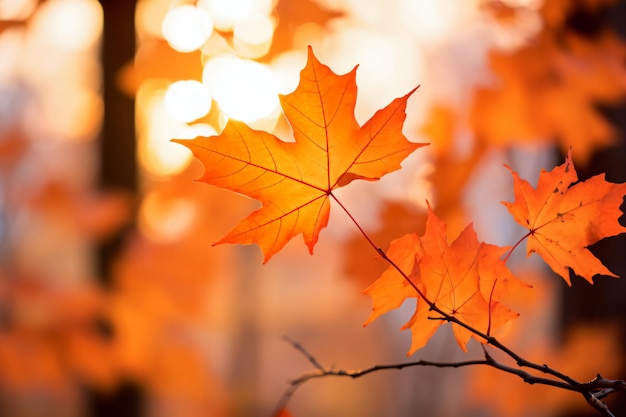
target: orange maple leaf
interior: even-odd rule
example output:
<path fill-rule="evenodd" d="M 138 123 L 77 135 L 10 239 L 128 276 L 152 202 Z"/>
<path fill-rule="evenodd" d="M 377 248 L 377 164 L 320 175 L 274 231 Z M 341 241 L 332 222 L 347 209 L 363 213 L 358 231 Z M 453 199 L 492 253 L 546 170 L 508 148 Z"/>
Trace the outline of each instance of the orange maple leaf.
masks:
<path fill-rule="evenodd" d="M 601 174 L 572 186 L 578 179 L 573 163 L 570 149 L 564 163 L 549 172 L 542 170 L 538 182 L 537 188 L 533 189 L 531 185 L 510 168 L 514 179 L 514 190 L 515 202 L 503 202 L 517 223 L 528 229 L 527 255 L 537 252 L 552 269 L 571 285 L 568 267 L 577 274 L 593 284 L 593 276 L 598 274 L 616 277 L 586 247 L 606 237 L 614 236 L 626 232 L 626 228 L 619 224 L 618 220 L 622 213 L 620 209 L 626 190 L 626 183 L 618 184 L 605 181 L 605 175 Z"/>
<path fill-rule="evenodd" d="M 360 127 L 354 116 L 357 89 L 356 82 L 356 66 L 349 74 L 337 75 L 317 60 L 309 46 L 308 62 L 301 73 L 298 87 L 290 95 L 280 96 L 281 107 L 294 132 L 295 142 L 285 142 L 266 132 L 254 130 L 241 122 L 230 120 L 221 134 L 211 138 L 199 137 L 189 141 L 177 139 L 173 141 L 186 145 L 204 165 L 205 171 L 199 180 L 246 195 L 262 202 L 262 207 L 249 215 L 216 244 L 229 243 L 258 244 L 263 251 L 265 263 L 294 236 L 302 234 L 311 254 L 321 231 L 328 223 L 332 191 L 356 179 L 373 180 L 400 168 L 400 162 L 423 144 L 409 142 L 402 133 L 407 100 L 416 89 L 393 101 Z"/>
<path fill-rule="evenodd" d="M 387 255 L 404 274 L 400 274 L 392 265 L 364 292 L 372 297 L 373 303 L 372 312 L 365 326 L 380 315 L 400 306 L 406 298 L 418 297 L 417 307 L 413 316 L 402 328 L 411 330 L 412 340 L 409 355 L 424 346 L 444 321 L 436 318 L 433 306 L 479 331 L 488 334 L 519 315 L 504 306 L 501 301 L 505 295 L 523 284 L 513 276 L 500 258 L 509 249 L 479 242 L 471 224 L 467 226 L 452 243 L 448 243 L 446 224 L 434 215 L 429 206 L 425 235 L 409 234 L 392 242 Z M 454 323 L 453 330 L 459 346 L 464 350 L 473 332 Z"/>
<path fill-rule="evenodd" d="M 617 103 L 626 97 L 626 69 L 622 63 L 626 57 L 626 46 L 619 37 L 608 31 L 599 32 L 591 38 L 577 35 L 561 27 L 552 27 L 547 23 L 532 41 L 514 51 L 491 51 L 490 56 L 490 66 L 500 81 L 499 86 L 479 88 L 474 97 L 470 119 L 476 135 L 487 143 L 500 146 L 511 143 L 558 141 L 564 149 L 575 144 L 577 162 L 586 163 L 593 150 L 607 147 L 616 143 L 617 131 L 601 112 L 597 106 Z M 577 2 L 559 0 L 545 2 L 544 11 L 559 12 L 564 19 L 563 10 L 584 8 Z M 554 20 L 549 16 L 545 16 L 546 20 Z M 564 24 L 559 18 L 558 26 Z"/>

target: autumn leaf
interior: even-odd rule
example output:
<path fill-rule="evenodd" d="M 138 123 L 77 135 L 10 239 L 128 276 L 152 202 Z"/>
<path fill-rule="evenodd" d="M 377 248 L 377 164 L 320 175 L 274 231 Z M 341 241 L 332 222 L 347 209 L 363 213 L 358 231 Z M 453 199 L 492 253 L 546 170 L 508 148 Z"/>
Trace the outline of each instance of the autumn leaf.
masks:
<path fill-rule="evenodd" d="M 356 81 L 356 66 L 349 74 L 337 75 L 317 60 L 309 47 L 308 61 L 301 73 L 299 85 L 293 93 L 279 97 L 283 110 L 294 131 L 295 142 L 285 142 L 266 132 L 254 130 L 241 122 L 230 120 L 221 134 L 214 137 L 199 137 L 192 140 L 173 140 L 188 147 L 203 164 L 206 171 L 198 180 L 246 195 L 262 202 L 262 207 L 249 215 L 216 244 L 229 243 L 258 244 L 263 251 L 266 262 L 294 236 L 301 234 L 311 253 L 322 229 L 327 225 L 332 191 L 356 179 L 373 180 L 400 168 L 400 162 L 423 144 L 409 142 L 402 133 L 407 100 L 415 90 L 393 101 L 360 127 L 354 116 L 357 90 Z"/>
<path fill-rule="evenodd" d="M 271 46 L 266 56 L 263 57 L 264 60 L 270 60 L 289 50 L 297 49 L 298 45 L 294 44 L 302 37 L 297 35 L 299 29 L 306 25 L 314 25 L 320 29 L 328 27 L 330 21 L 344 16 L 344 13 L 338 10 L 333 10 L 326 7 L 319 2 L 311 0 L 279 0 L 276 4 L 274 11 L 277 18 L 277 22 Z"/>
<path fill-rule="evenodd" d="M 586 163 L 594 150 L 608 147 L 616 143 L 617 131 L 599 109 L 599 105 L 616 105 L 626 97 L 626 71 L 623 62 L 626 57 L 626 47 L 622 39 L 610 31 L 603 31 L 590 38 L 577 35 L 560 27 L 552 27 L 549 21 L 553 20 L 561 25 L 568 16 L 563 11 L 573 12 L 582 5 L 572 1 L 547 1 L 543 9 L 551 14 L 558 11 L 560 18 L 545 16 L 548 22 L 532 41 L 517 50 L 492 51 L 489 58 L 491 69 L 500 81 L 497 85 L 480 88 L 476 91 L 470 117 L 472 127 L 477 137 L 489 144 L 500 146 L 512 143 L 558 141 L 564 150 L 573 144 L 577 150 L 577 163 Z"/>
<path fill-rule="evenodd" d="M 617 276 L 610 272 L 586 247 L 606 237 L 614 236 L 626 232 L 626 228 L 619 224 L 618 220 L 622 213 L 620 209 L 626 190 L 626 183 L 618 184 L 607 182 L 603 173 L 577 184 L 578 178 L 573 163 L 570 149 L 564 163 L 549 172 L 542 171 L 539 177 L 537 188 L 533 189 L 527 181 L 520 179 L 519 175 L 509 167 L 513 175 L 515 201 L 503 203 L 517 222 L 528 229 L 527 254 L 538 253 L 550 267 L 571 286 L 568 267 L 577 274 L 593 284 L 593 276 L 598 275 Z"/>
<path fill-rule="evenodd" d="M 135 57 L 133 61 L 125 64 L 118 75 L 118 81 L 121 89 L 130 96 L 134 96 L 142 82 L 151 79 L 161 79 L 173 82 L 183 79 L 202 80 L 202 63 L 200 51 L 195 51 L 187 53 L 181 53 L 175 50 L 163 39 L 147 39 L 140 44 Z"/>
<path fill-rule="evenodd" d="M 418 296 L 416 291 L 408 280 L 393 267 L 390 265 L 380 277 L 364 290 L 364 293 L 370 296 L 373 304 L 371 313 L 364 325 L 367 325 L 381 315 L 401 306 L 407 298 L 414 298 Z M 409 276 L 416 266 L 417 260 L 422 258 L 424 254 L 420 242 L 418 234 L 413 233 L 404 235 L 404 236 L 391 242 L 391 244 L 386 254 L 405 275 Z"/>
<path fill-rule="evenodd" d="M 407 298 L 418 297 L 416 310 L 413 316 L 402 328 L 411 330 L 412 340 L 409 355 L 424 346 L 445 320 L 434 319 L 438 314 L 432 310 L 433 305 L 445 313 L 456 318 L 479 331 L 488 334 L 517 316 L 500 302 L 506 294 L 524 285 L 512 275 L 501 259 L 507 249 L 479 242 L 471 224 L 467 226 L 453 242 L 449 245 L 446 224 L 434 215 L 430 207 L 424 235 L 410 234 L 393 241 L 387 255 L 404 274 L 406 278 L 393 267 L 389 267 L 365 292 L 373 298 L 373 310 L 365 326 L 382 314 L 400 306 Z M 466 328 L 453 324 L 453 331 L 460 347 L 465 350 L 472 333 Z"/>

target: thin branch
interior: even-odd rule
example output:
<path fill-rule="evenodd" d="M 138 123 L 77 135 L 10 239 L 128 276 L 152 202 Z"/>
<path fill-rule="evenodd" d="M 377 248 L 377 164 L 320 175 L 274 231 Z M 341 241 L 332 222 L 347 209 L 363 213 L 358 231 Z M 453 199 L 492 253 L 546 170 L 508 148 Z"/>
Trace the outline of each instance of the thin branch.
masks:
<path fill-rule="evenodd" d="M 489 366 L 518 377 L 528 384 L 546 385 L 582 394 L 590 405 L 600 411 L 603 415 L 615 417 L 601 399 L 614 392 L 621 391 L 626 391 L 626 382 L 622 380 L 606 380 L 599 375 L 590 382 L 576 382 L 572 384 L 556 379 L 546 378 L 531 374 L 519 368 L 515 368 L 504 364 L 494 359 L 483 345 L 484 359 L 453 362 L 439 362 L 423 360 L 393 364 L 375 365 L 365 369 L 348 370 L 328 368 L 321 365 L 319 361 L 300 344 L 288 337 L 283 338 L 303 355 L 317 370 L 307 373 L 291 381 L 281 397 L 277 405 L 277 410 L 283 409 L 300 386 L 313 379 L 328 377 L 348 377 L 354 379 L 379 371 L 395 369 L 400 370 L 405 368 L 421 366 L 444 368 L 456 368 L 479 365 Z"/>
<path fill-rule="evenodd" d="M 289 336 L 286 335 L 282 337 L 286 341 L 307 358 L 310 363 L 314 365 L 314 367 L 318 369 L 319 370 L 324 370 L 324 368 L 301 344 L 294 340 L 289 337 Z"/>

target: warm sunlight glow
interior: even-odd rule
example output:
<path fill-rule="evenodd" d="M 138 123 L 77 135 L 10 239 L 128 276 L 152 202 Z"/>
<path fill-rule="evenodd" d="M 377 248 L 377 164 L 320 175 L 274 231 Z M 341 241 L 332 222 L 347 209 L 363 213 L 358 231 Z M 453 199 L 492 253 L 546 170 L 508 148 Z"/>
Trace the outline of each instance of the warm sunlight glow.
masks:
<path fill-rule="evenodd" d="M 140 43 L 143 36 L 148 35 L 152 37 L 162 37 L 162 24 L 165 17 L 170 9 L 170 0 L 138 0 L 135 13 L 135 23 L 138 36 Z"/>
<path fill-rule="evenodd" d="M 206 124 L 200 124 L 189 126 L 171 117 L 166 109 L 164 101 L 167 86 L 157 81 L 143 84 L 137 95 L 138 123 L 138 156 L 142 168 L 151 174 L 159 176 L 173 175 L 181 171 L 190 163 L 192 156 L 188 150 L 171 142 L 171 138 L 194 138 L 201 135 L 206 136 L 216 135 L 216 130 Z"/>
<path fill-rule="evenodd" d="M 525 8 L 537 9 L 543 4 L 543 0 L 501 0 L 503 4 L 507 5 L 509 7 L 516 8 L 527 7 Z"/>
<path fill-rule="evenodd" d="M 184 5 L 170 10 L 165 17 L 162 24 L 162 32 L 164 37 L 175 50 L 182 52 L 190 52 L 199 49 L 207 40 L 210 36 L 213 30 L 213 23 L 210 15 L 203 9 L 189 5 Z"/>
<path fill-rule="evenodd" d="M 626 127 L 615 111 L 626 102 L 626 37 L 616 24 L 626 0 L 0 0 L 0 417 L 350 417 L 531 417 L 601 415 L 626 417 L 626 310 L 620 301 L 626 300 Z"/>
<path fill-rule="evenodd" d="M 96 0 L 56 0 L 43 3 L 33 18 L 33 31 L 47 42 L 53 44 L 55 48 L 70 51 L 80 51 L 93 46 L 100 36 L 102 31 L 103 17 L 102 7 Z"/>
<path fill-rule="evenodd" d="M 299 70 L 304 67 L 307 57 L 305 50 L 298 50 L 284 53 L 281 54 L 274 59 L 272 63 L 272 70 L 277 76 L 279 83 L 279 94 L 287 94 L 293 91 L 297 87 L 299 80 Z"/>
<path fill-rule="evenodd" d="M 312 44 L 317 41 L 324 39 L 324 37 L 328 32 L 323 26 L 313 22 L 302 24 L 295 28 L 292 40 L 294 45 L 294 49 L 306 49 L 307 46 Z"/>
<path fill-rule="evenodd" d="M 273 6 L 271 0 L 198 0 L 198 6 L 206 9 L 211 15 L 214 21 L 215 27 L 219 30 L 226 31 L 230 31 L 237 21 L 248 18 L 255 15 L 270 15 Z"/>
<path fill-rule="evenodd" d="M 33 12 L 37 4 L 37 0 L 0 0 L 0 20 L 23 20 L 29 17 Z"/>
<path fill-rule="evenodd" d="M 183 81 L 176 81 L 169 86 L 165 94 L 164 101 L 165 107 L 170 116 L 179 121 L 184 122 L 191 122 L 206 115 L 210 111 L 211 105 L 211 97 L 205 85 L 198 81 L 192 80 L 185 80 Z"/>
<path fill-rule="evenodd" d="M 271 45 L 274 28 L 273 24 L 269 17 L 262 15 L 257 15 L 246 19 L 243 19 L 235 23 L 233 32 L 234 38 L 234 46 L 241 57 L 253 59 L 261 57 L 267 53 Z"/>
<path fill-rule="evenodd" d="M 471 2 L 457 2 L 453 0 L 424 1 L 404 0 L 399 0 L 398 5 L 400 11 L 399 16 L 403 23 L 407 31 L 412 33 L 424 41 L 431 42 L 435 42 L 440 40 L 459 30 L 459 25 L 465 17 L 471 13 L 474 9 Z"/>
<path fill-rule="evenodd" d="M 279 105 L 277 92 L 278 84 L 274 75 L 267 67 L 257 62 L 241 59 L 232 55 L 222 55 L 208 61 L 203 71 L 203 82 L 224 113 L 229 117 L 246 122 L 251 122 L 265 118 L 275 112 Z"/>
<path fill-rule="evenodd" d="M 95 91 L 74 87 L 69 88 L 54 88 L 42 98 L 42 107 L 45 126 L 60 139 L 66 141 L 79 141 L 92 140 L 100 127 L 103 111 L 103 105 L 101 97 Z M 34 117 L 42 117 L 40 115 L 34 115 Z"/>
<path fill-rule="evenodd" d="M 417 206 L 423 209 L 427 209 L 429 203 L 432 208 L 437 206 L 436 194 L 432 183 L 428 178 L 432 175 L 436 168 L 432 162 L 424 162 L 415 174 L 407 192 L 407 199 Z"/>
<path fill-rule="evenodd" d="M 157 243 L 171 243 L 176 241 L 183 237 L 190 229 L 194 224 L 197 214 L 197 208 L 192 201 L 182 198 L 172 198 L 156 191 L 153 191 L 146 195 L 139 209 L 138 226 L 141 232 L 149 239 Z"/>
<path fill-rule="evenodd" d="M 0 84 L 11 82 L 20 65 L 20 59 L 24 50 L 25 39 L 26 37 L 23 31 L 16 28 L 11 28 L 0 33 L 0 50 L 3 58 L 0 62 Z"/>

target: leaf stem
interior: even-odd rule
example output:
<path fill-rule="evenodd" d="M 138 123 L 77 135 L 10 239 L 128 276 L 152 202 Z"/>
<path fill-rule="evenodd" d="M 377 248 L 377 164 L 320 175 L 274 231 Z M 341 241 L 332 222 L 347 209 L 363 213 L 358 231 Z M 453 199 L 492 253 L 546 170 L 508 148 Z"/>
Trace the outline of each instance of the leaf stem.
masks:
<path fill-rule="evenodd" d="M 401 274 L 404 278 L 423 300 L 428 304 L 430 308 L 438 313 L 445 315 L 442 311 L 437 308 L 434 303 L 427 299 L 423 292 L 419 289 L 413 281 L 409 279 L 408 275 L 404 271 L 403 272 L 395 262 L 388 257 L 385 251 L 374 243 L 373 241 L 347 209 L 334 194 L 330 193 L 330 195 L 348 216 L 371 246 L 382 258 Z"/>
<path fill-rule="evenodd" d="M 526 239 L 530 236 L 532 235 L 533 231 L 529 231 L 529 232 L 516 242 L 507 253 L 504 259 L 504 263 L 506 264 L 513 251 Z"/>

